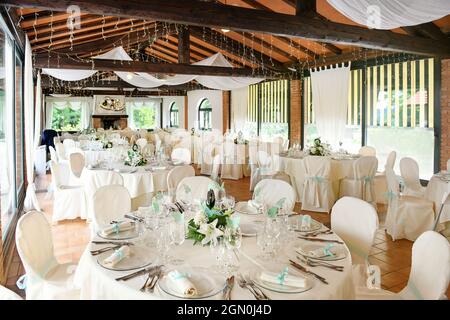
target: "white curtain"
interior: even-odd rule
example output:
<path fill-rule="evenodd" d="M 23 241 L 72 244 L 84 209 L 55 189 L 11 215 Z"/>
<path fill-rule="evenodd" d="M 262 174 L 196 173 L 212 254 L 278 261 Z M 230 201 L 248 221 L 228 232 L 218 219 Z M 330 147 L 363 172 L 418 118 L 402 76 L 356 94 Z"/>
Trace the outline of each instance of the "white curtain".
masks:
<path fill-rule="evenodd" d="M 27 184 L 26 197 L 24 203 L 25 210 L 30 210 L 35 209 L 40 211 L 40 207 L 35 193 L 34 176 L 34 156 L 36 149 L 35 145 L 34 116 L 35 112 L 34 95 L 33 70 L 32 59 L 32 52 L 28 37 L 26 37 L 25 52 L 24 79 L 24 108 L 25 130 L 25 154 L 26 158 Z"/>
<path fill-rule="evenodd" d="M 248 86 L 242 88 L 231 91 L 231 114 L 232 112 L 231 118 L 232 120 L 231 125 L 231 129 L 235 131 L 235 132 L 244 131 L 247 116 L 248 100 Z"/>
<path fill-rule="evenodd" d="M 450 14 L 450 0 L 328 0 L 329 3 L 342 14 L 353 21 L 374 29 L 392 29 L 404 26 L 412 26 L 436 20 Z"/>
<path fill-rule="evenodd" d="M 133 111 L 145 107 L 149 107 L 155 109 L 155 119 L 154 126 L 155 128 L 160 126 L 160 109 L 161 99 L 153 98 L 125 98 L 125 104 L 126 112 L 128 116 L 128 126 L 133 129 L 139 129 L 139 124 L 134 123 Z M 147 129 L 149 128 L 144 128 Z"/>
<path fill-rule="evenodd" d="M 64 98 L 50 97 L 46 97 L 46 128 L 52 128 L 52 124 L 53 112 L 54 109 L 63 109 L 68 107 L 74 110 L 81 110 L 81 129 L 89 128 L 92 114 L 93 110 L 93 98 L 89 97 L 70 97 Z"/>
<path fill-rule="evenodd" d="M 330 69 L 320 70 L 311 70 L 311 79 L 313 107 L 315 114 L 315 118 L 318 134 L 321 138 L 322 142 L 329 142 L 333 148 L 338 146 L 339 142 L 343 142 L 345 137 L 345 128 L 347 115 L 348 93 L 349 87 L 350 65 L 348 66 L 334 66 Z"/>
<path fill-rule="evenodd" d="M 188 75 L 180 75 L 170 76 L 163 78 L 157 78 L 151 74 L 145 73 L 115 72 L 118 77 L 127 82 L 137 87 L 144 88 L 153 88 L 165 85 L 178 85 L 195 80 L 204 86 L 212 89 L 225 90 L 231 90 L 244 87 L 253 84 L 263 81 L 263 78 L 231 77 L 206 76 Z M 93 70 L 76 70 L 54 69 L 43 69 L 43 73 L 47 74 L 58 79 L 66 81 L 78 81 L 92 76 L 97 71 Z M 192 64 L 194 65 L 228 67 L 233 67 L 220 52 L 202 60 Z M 121 46 L 113 49 L 101 55 L 94 57 L 94 59 L 107 59 L 125 61 L 132 61 L 131 58 Z"/>

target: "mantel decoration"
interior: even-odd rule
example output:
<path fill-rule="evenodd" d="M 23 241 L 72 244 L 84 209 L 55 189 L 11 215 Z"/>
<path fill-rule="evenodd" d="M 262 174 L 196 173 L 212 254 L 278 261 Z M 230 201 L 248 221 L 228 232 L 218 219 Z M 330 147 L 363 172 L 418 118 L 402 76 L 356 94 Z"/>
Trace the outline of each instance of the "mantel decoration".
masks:
<path fill-rule="evenodd" d="M 331 154 L 330 148 L 329 144 L 323 143 L 321 142 L 320 138 L 315 138 L 313 142 L 313 147 L 312 145 L 309 149 L 309 154 L 315 156 L 327 156 Z"/>
<path fill-rule="evenodd" d="M 100 103 L 100 107 L 105 110 L 112 111 L 120 111 L 124 110 L 125 106 L 121 101 L 122 100 L 109 97 L 105 97 L 103 101 Z"/>
<path fill-rule="evenodd" d="M 130 150 L 128 150 L 126 158 L 124 164 L 132 167 L 143 166 L 147 164 L 147 161 L 144 156 L 139 150 L 138 146 L 135 143 Z"/>
<path fill-rule="evenodd" d="M 209 189 L 208 192 L 206 201 L 202 203 L 201 208 L 188 223 L 188 229 L 187 238 L 194 240 L 194 245 L 200 243 L 204 246 L 217 244 L 219 240 L 223 238 L 226 232 L 233 240 L 233 233 L 236 234 L 239 229 L 239 224 L 240 220 L 238 216 L 234 216 L 234 209 L 223 209 L 216 206 L 214 189 Z"/>

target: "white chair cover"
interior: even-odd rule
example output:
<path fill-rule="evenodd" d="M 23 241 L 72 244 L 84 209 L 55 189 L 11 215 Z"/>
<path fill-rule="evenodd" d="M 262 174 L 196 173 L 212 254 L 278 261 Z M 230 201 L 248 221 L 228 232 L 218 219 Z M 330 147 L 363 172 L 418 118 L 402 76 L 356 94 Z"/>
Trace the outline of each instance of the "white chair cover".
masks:
<path fill-rule="evenodd" d="M 413 158 L 405 157 L 400 160 L 400 170 L 402 179 L 404 183 L 405 187 L 402 194 L 414 196 L 423 197 L 425 193 L 425 187 L 421 186 L 420 182 L 419 173 L 419 167 L 417 162 Z"/>
<path fill-rule="evenodd" d="M 218 154 L 214 156 L 212 169 L 211 174 L 211 179 L 217 179 L 221 171 L 222 162 L 222 154 Z"/>
<path fill-rule="evenodd" d="M 67 159 L 64 146 L 62 143 L 58 142 L 56 143 L 55 144 L 55 149 L 57 153 L 59 161 L 66 160 L 68 160 Z"/>
<path fill-rule="evenodd" d="M 68 219 L 75 219 L 79 217 L 86 220 L 86 199 L 83 186 L 70 186 L 62 184 L 61 170 L 59 164 L 51 160 L 50 165 L 54 194 L 53 208 L 52 221 L 55 222 Z"/>
<path fill-rule="evenodd" d="M 392 169 L 387 167 L 385 169 L 388 185 L 388 207 L 385 224 L 386 229 L 388 234 L 390 234 L 393 240 L 405 238 L 412 241 L 416 240 L 422 233 L 433 228 L 434 217 L 433 202 L 422 198 L 411 196 L 402 195 L 400 194 L 398 181 Z"/>
<path fill-rule="evenodd" d="M 89 176 L 84 178 L 82 173 L 82 179 L 86 196 L 87 208 L 88 213 L 87 214 L 87 218 L 92 218 L 94 213 L 93 210 L 93 196 L 98 189 L 103 186 L 116 184 L 123 185 L 123 180 L 122 176 L 118 173 L 113 171 L 105 170 L 96 170 L 95 174 L 91 175 L 87 175 Z"/>
<path fill-rule="evenodd" d="M 70 153 L 72 149 L 76 147 L 75 141 L 72 139 L 64 139 L 63 142 L 64 150 L 66 158 L 67 158 Z"/>
<path fill-rule="evenodd" d="M 141 150 L 143 150 L 143 149 L 148 143 L 147 139 L 145 138 L 141 138 L 137 139 L 135 143 L 138 145 Z"/>
<path fill-rule="evenodd" d="M 283 208 L 285 212 L 289 214 L 293 211 L 295 204 L 296 199 L 296 195 L 295 191 L 291 185 L 286 182 L 282 180 L 274 179 L 262 179 L 255 187 L 255 194 L 258 194 L 266 206 L 269 208 L 273 207 L 279 200 L 284 198 Z"/>
<path fill-rule="evenodd" d="M 302 196 L 302 210 L 316 211 L 321 212 L 329 212 L 335 200 L 335 196 L 333 192 L 330 178 L 331 164 L 331 157 L 311 156 L 307 156 L 304 160 L 305 171 L 306 173 Z"/>
<path fill-rule="evenodd" d="M 21 297 L 11 290 L 4 287 L 0 285 L 0 301 L 13 300 L 23 300 Z"/>
<path fill-rule="evenodd" d="M 183 148 L 176 148 L 172 150 L 171 157 L 172 161 L 179 161 L 187 165 L 191 164 L 191 152 L 189 149 Z"/>
<path fill-rule="evenodd" d="M 238 180 L 243 178 L 244 174 L 243 169 L 243 165 L 245 162 L 245 147 L 241 148 L 242 145 L 238 145 L 233 142 L 233 140 L 228 140 L 223 143 L 223 156 L 221 170 L 221 179 L 229 179 Z"/>
<path fill-rule="evenodd" d="M 388 190 L 387 186 L 387 182 L 385 172 L 383 171 L 382 173 L 378 174 L 375 175 L 374 181 L 375 197 L 375 201 L 376 203 L 380 203 L 387 204 L 387 199 L 386 195 Z M 385 167 L 390 167 L 393 171 L 394 167 L 396 158 L 396 153 L 395 151 L 391 151 L 388 156 L 386 162 Z"/>
<path fill-rule="evenodd" d="M 187 177 L 182 179 L 178 185 L 176 191 L 176 197 L 177 201 L 184 200 L 183 197 L 185 194 L 185 186 L 190 189 L 190 201 L 196 200 L 200 200 L 202 201 L 206 200 L 208 190 L 210 185 L 214 183 L 214 181 L 208 177 L 198 176 L 193 177 Z M 217 193 L 215 189 L 216 198 L 217 197 Z"/>
<path fill-rule="evenodd" d="M 53 146 L 49 146 L 50 155 L 50 159 L 53 161 L 58 162 L 58 156 L 54 147 Z"/>
<path fill-rule="evenodd" d="M 407 286 L 398 294 L 404 299 L 427 300 L 447 299 L 446 294 L 450 279 L 450 245 L 447 239 L 438 233 L 433 231 L 428 231 L 421 234 L 414 243 L 412 249 L 412 259 L 410 275 Z"/>
<path fill-rule="evenodd" d="M 169 193 L 175 192 L 180 182 L 181 181 L 186 177 L 191 177 L 195 176 L 195 172 L 194 168 L 190 165 L 187 165 L 183 166 L 179 166 L 172 169 L 171 169 L 167 175 L 167 184 Z"/>
<path fill-rule="evenodd" d="M 376 157 L 370 156 L 363 156 L 355 161 L 353 165 L 353 173 L 352 177 L 346 177 L 340 181 L 339 197 L 349 196 L 358 198 L 364 200 L 368 202 L 374 202 L 375 198 L 374 187 L 374 179 L 377 169 L 378 165 L 378 161 Z"/>
<path fill-rule="evenodd" d="M 215 147 L 213 143 L 209 143 L 211 144 L 204 145 L 203 147 L 201 163 L 201 174 L 210 175 L 211 175 L 212 169 L 212 165 L 215 154 Z"/>
<path fill-rule="evenodd" d="M 256 185 L 263 179 L 270 178 L 274 176 L 278 171 L 274 170 L 272 157 L 264 150 L 259 150 L 256 153 L 256 160 L 256 164 L 251 166 L 252 169 L 250 183 L 250 191 L 253 191 Z"/>
<path fill-rule="evenodd" d="M 39 299 L 75 299 L 79 298 L 79 292 L 74 289 L 72 275 L 76 266 L 72 264 L 59 264 L 54 256 L 52 235 L 50 226 L 43 213 L 36 211 L 30 211 L 21 217 L 18 222 L 16 229 L 16 246 L 26 272 L 26 298 L 30 300 Z"/>
<path fill-rule="evenodd" d="M 93 196 L 93 206 L 94 210 L 93 223 L 93 231 L 96 232 L 110 224 L 113 221 L 117 221 L 123 219 L 125 214 L 129 213 L 131 210 L 131 198 L 127 189 L 121 185 L 105 185 L 97 190 Z"/>
<path fill-rule="evenodd" d="M 374 147 L 368 146 L 364 146 L 359 149 L 359 154 L 362 156 L 376 156 L 376 149 Z"/>

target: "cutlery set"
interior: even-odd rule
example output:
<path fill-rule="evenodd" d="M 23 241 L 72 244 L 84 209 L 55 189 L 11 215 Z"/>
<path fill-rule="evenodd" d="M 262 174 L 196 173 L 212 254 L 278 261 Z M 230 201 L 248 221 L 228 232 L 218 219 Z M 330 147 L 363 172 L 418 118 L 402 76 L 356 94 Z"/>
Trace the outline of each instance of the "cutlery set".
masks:
<path fill-rule="evenodd" d="M 161 271 L 162 266 L 160 265 L 156 265 L 158 266 L 150 266 L 132 273 L 115 279 L 115 280 L 120 281 L 126 281 L 145 274 L 150 273 L 155 273 Z"/>
<path fill-rule="evenodd" d="M 303 272 L 303 273 L 311 275 L 320 281 L 325 284 L 328 284 L 327 280 L 323 277 L 307 269 L 303 266 L 292 260 L 289 260 L 290 264 L 296 268 L 297 269 Z"/>
<path fill-rule="evenodd" d="M 152 272 L 149 272 L 148 276 L 144 284 L 141 288 L 140 291 L 145 292 L 153 292 L 156 285 L 162 273 L 161 269 L 159 269 L 156 273 Z"/>
<path fill-rule="evenodd" d="M 242 274 L 238 274 L 238 283 L 241 288 L 245 288 L 250 291 L 257 300 L 271 300 L 259 287 L 255 285 L 253 281 L 249 280 L 246 280 Z"/>

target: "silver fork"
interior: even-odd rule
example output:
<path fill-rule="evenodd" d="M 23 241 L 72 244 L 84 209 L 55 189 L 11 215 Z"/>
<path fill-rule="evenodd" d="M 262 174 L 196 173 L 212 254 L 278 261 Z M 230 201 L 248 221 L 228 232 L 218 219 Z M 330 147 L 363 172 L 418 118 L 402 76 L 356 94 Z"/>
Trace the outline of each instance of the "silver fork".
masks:
<path fill-rule="evenodd" d="M 252 287 L 248 285 L 248 284 L 243 278 L 241 274 L 238 274 L 238 283 L 241 288 L 245 288 L 250 291 L 257 300 L 262 300 L 262 297 L 257 293 L 256 292 Z"/>
<path fill-rule="evenodd" d="M 257 286 L 256 285 L 253 280 L 247 279 L 244 276 L 245 281 L 257 292 L 262 299 L 263 300 L 270 300 L 270 298 Z"/>
<path fill-rule="evenodd" d="M 313 267 L 320 266 L 332 269 L 338 271 L 342 272 L 344 268 L 343 266 L 339 266 L 330 264 L 325 262 L 319 261 L 313 261 L 307 258 L 304 258 L 300 256 L 297 256 L 297 257 L 301 262 L 305 263 L 309 266 Z"/>
<path fill-rule="evenodd" d="M 154 277 L 156 276 L 151 274 L 153 273 L 149 273 L 144 284 L 140 289 L 140 291 L 144 292 L 144 290 L 145 292 L 148 285 L 150 279 L 151 279 L 150 283 L 152 282 Z"/>

